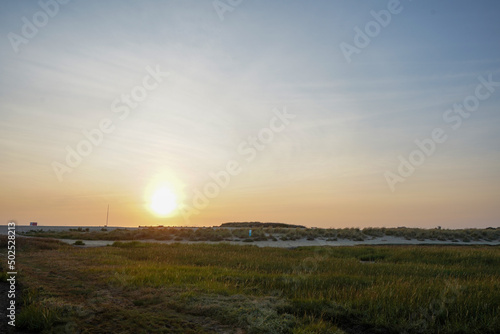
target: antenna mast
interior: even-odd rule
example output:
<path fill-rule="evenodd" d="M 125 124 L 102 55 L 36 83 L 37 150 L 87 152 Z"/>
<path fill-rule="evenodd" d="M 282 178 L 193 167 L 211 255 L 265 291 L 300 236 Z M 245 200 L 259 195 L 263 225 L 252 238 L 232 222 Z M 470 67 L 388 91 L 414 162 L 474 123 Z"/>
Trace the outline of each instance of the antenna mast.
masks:
<path fill-rule="evenodd" d="M 109 226 L 108 225 L 109 210 L 109 203 L 108 205 L 107 212 L 106 223 L 105 227 Z"/>

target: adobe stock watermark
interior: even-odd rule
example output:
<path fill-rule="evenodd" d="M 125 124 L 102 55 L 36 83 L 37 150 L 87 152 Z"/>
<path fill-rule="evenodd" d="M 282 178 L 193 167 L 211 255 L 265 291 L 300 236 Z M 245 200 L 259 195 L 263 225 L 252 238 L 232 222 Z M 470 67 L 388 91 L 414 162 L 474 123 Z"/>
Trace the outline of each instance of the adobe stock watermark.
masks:
<path fill-rule="evenodd" d="M 74 146 L 67 145 L 65 149 L 66 153 L 65 159 L 61 162 L 56 160 L 51 163 L 52 168 L 59 182 L 62 182 L 65 174 L 70 173 L 82 163 L 84 157 L 88 157 L 93 152 L 94 148 L 99 146 L 103 143 L 105 135 L 110 134 L 116 129 L 116 123 L 110 118 L 104 116 L 99 122 L 97 126 L 89 130 L 85 129 L 82 130 L 83 138 Z M 122 121 L 126 119 L 130 114 L 131 110 L 135 109 L 148 97 L 149 93 L 156 89 L 170 73 L 161 71 L 158 64 L 156 67 L 147 66 L 145 69 L 147 73 L 143 78 L 141 84 L 133 87 L 129 93 L 123 93 L 112 101 L 109 109 L 114 113 L 119 114 L 118 118 Z"/>
<path fill-rule="evenodd" d="M 17 54 L 20 50 L 20 46 L 28 44 L 32 39 L 36 37 L 40 30 L 46 26 L 52 18 L 53 18 L 60 12 L 60 5 L 68 4 L 71 0 L 41 0 L 37 3 L 41 9 L 32 15 L 31 20 L 24 16 L 21 18 L 22 24 L 20 31 L 20 34 L 12 32 L 9 32 L 7 36 L 13 50 Z"/>
<path fill-rule="evenodd" d="M 393 16 L 400 14 L 404 8 L 401 4 L 400 0 L 390 0 L 387 4 L 386 9 L 383 9 L 377 12 L 373 10 L 369 11 L 373 19 L 369 21 L 364 25 L 364 29 L 361 29 L 358 25 L 353 28 L 355 33 L 352 44 L 344 42 L 340 43 L 339 47 L 344 57 L 349 64 L 353 60 L 351 59 L 354 54 L 360 54 L 362 50 L 369 46 L 372 39 L 377 37 L 381 33 L 382 29 L 387 27 L 392 21 Z M 413 0 L 407 0 L 411 2 Z"/>
<path fill-rule="evenodd" d="M 213 0 L 212 4 L 218 16 L 221 21 L 224 21 L 224 16 L 226 12 L 231 12 L 243 2 L 243 0 Z"/>
<path fill-rule="evenodd" d="M 238 145 L 236 151 L 239 157 L 243 159 L 243 163 L 239 161 L 242 159 L 234 159 L 227 161 L 223 169 L 216 172 L 210 172 L 209 175 L 210 180 L 201 187 L 194 189 L 191 205 L 181 205 L 179 210 L 185 221 L 189 224 L 191 215 L 197 215 L 209 205 L 211 199 L 216 198 L 222 190 L 228 187 L 232 179 L 242 173 L 244 164 L 250 164 L 257 158 L 258 154 L 266 149 L 275 139 L 276 135 L 284 131 L 291 122 L 297 116 L 290 113 L 283 106 L 283 110 L 273 109 L 273 115 L 269 122 L 267 127 L 260 129 L 256 135 L 249 136 Z"/>
<path fill-rule="evenodd" d="M 391 191 L 394 192 L 397 184 L 405 182 L 406 179 L 413 175 L 417 168 L 423 165 L 427 159 L 435 153 L 439 144 L 445 143 L 449 137 L 445 129 L 436 126 L 431 132 L 430 136 L 421 140 L 417 139 L 413 142 L 418 147 L 411 151 L 407 159 L 399 154 L 398 158 L 400 162 L 396 172 L 385 171 L 384 176 Z M 494 82 L 491 73 L 486 80 L 483 76 L 478 77 L 479 84 L 476 87 L 474 93 L 464 98 L 462 103 L 456 103 L 450 108 L 445 111 L 442 116 L 444 122 L 448 125 L 455 131 L 460 128 L 464 120 L 469 118 L 473 113 L 479 109 L 481 102 L 487 100 L 496 91 L 495 87 L 500 87 L 500 82 Z"/>
<path fill-rule="evenodd" d="M 16 268 L 16 224 L 13 220 L 8 223 L 8 236 L 7 249 L 8 253 L 7 258 L 7 267 L 8 269 L 6 275 L 9 277 L 5 279 L 8 283 L 9 289 L 7 290 L 8 304 L 6 316 L 9 320 L 8 325 L 15 327 L 16 315 L 16 277 L 17 273 Z"/>

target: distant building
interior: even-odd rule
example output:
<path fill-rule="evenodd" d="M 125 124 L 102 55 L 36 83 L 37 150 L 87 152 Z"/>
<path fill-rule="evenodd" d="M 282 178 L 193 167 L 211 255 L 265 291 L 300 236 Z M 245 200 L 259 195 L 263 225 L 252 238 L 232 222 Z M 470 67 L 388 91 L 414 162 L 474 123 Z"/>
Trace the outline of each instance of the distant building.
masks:
<path fill-rule="evenodd" d="M 39 224 L 36 222 L 30 222 L 30 226 L 36 226 Z"/>

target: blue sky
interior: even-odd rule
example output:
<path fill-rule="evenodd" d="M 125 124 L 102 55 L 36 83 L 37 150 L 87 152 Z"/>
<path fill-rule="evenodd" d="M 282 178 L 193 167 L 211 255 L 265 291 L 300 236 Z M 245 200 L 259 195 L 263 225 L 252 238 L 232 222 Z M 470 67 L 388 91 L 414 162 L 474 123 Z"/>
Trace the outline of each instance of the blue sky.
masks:
<path fill-rule="evenodd" d="M 34 219 L 49 224 L 99 225 L 103 211 L 110 202 L 118 225 L 171 224 L 215 225 L 225 221 L 248 220 L 278 221 L 315 226 L 428 226 L 469 227 L 499 226 L 500 173 L 500 87 L 455 131 L 442 119 L 445 111 L 474 93 L 480 76 L 500 83 L 500 24 L 498 18 L 500 3 L 493 1 L 399 1 L 400 14 L 392 14 L 390 23 L 347 63 L 340 47 L 342 42 L 354 45 L 355 26 L 362 28 L 373 19 L 371 12 L 385 10 L 392 1 L 243 1 L 220 18 L 211 1 L 72 1 L 59 5 L 58 12 L 15 52 L 8 34 L 22 35 L 23 16 L 33 23 L 33 15 L 42 10 L 37 1 L 3 1 L 0 5 L 0 134 L 0 181 L 6 190 L 0 197 L 1 220 L 16 219 L 22 224 Z M 202 189 L 210 180 L 209 173 L 222 169 L 230 159 L 241 161 L 244 170 L 188 223 L 178 212 L 167 218 L 157 217 L 148 210 L 148 191 L 162 177 L 172 184 L 180 202 L 192 207 L 195 189 Z M 444 128 L 449 137 L 414 173 L 391 191 L 383 173 L 398 170 L 398 156 L 407 157 L 416 148 L 414 140 L 428 138 L 435 127 Z M 59 181 L 51 163 L 65 161 L 67 145 L 74 148 L 85 138 L 81 131 L 96 128 L 104 117 L 111 119 L 115 128 L 78 166 Z M 285 109 L 297 117 L 249 164 L 236 151 L 240 143 L 269 125 L 274 109 Z M 112 101 L 141 84 L 149 66 L 170 73 L 123 121 L 111 108 Z"/>

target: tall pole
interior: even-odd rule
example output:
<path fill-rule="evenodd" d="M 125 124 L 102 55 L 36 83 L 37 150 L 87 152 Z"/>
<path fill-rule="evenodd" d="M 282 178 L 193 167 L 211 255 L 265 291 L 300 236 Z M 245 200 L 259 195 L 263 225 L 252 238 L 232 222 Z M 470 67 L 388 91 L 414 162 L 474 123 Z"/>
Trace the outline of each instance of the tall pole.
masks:
<path fill-rule="evenodd" d="M 109 210 L 109 203 L 108 205 L 107 212 L 106 223 L 105 227 L 109 226 L 108 225 Z"/>

